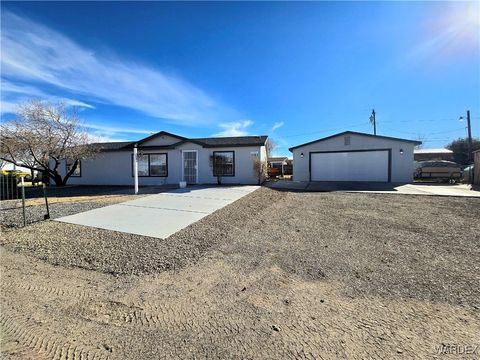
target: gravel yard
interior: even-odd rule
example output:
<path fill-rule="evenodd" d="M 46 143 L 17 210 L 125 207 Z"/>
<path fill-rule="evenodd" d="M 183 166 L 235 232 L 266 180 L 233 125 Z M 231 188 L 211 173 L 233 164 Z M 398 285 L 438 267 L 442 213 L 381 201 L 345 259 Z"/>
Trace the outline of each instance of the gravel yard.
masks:
<path fill-rule="evenodd" d="M 480 199 L 373 194 L 283 192 L 262 188 L 163 240 L 49 221 L 2 232 L 2 290 L 2 312 L 9 315 L 0 321 L 7 334 L 5 344 L 13 357 L 41 353 L 26 340 L 47 332 L 59 349 L 68 349 L 73 338 L 88 352 L 118 358 L 157 358 L 160 353 L 166 358 L 204 357 L 217 358 L 353 358 L 432 357 L 442 342 L 479 345 L 480 321 L 480 261 L 479 235 Z M 14 335 L 29 327 L 37 330 L 27 339 Z M 35 327 L 22 315 L 27 313 L 35 319 Z"/>
<path fill-rule="evenodd" d="M 64 216 L 71 215 L 97 208 L 107 206 L 116 203 L 126 201 L 133 198 L 133 196 L 122 195 L 124 196 L 108 196 L 94 197 L 95 200 L 87 200 L 83 197 L 82 199 L 74 198 L 70 197 L 66 198 L 50 198 L 49 207 L 50 217 L 53 219 Z M 7 230 L 11 228 L 23 227 L 23 213 L 21 200 L 10 200 L 8 201 L 2 201 L 0 207 L 0 217 L 2 230 Z M 27 200 L 25 213 L 27 225 L 43 221 L 45 213 L 47 213 L 46 206 L 42 199 L 36 199 L 35 201 Z"/>

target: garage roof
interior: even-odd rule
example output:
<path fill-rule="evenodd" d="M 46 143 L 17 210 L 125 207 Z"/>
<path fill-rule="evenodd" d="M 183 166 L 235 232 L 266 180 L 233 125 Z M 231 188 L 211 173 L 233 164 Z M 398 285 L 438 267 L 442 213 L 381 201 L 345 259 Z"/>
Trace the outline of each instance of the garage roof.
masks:
<path fill-rule="evenodd" d="M 330 136 L 319 139 L 299 145 L 289 148 L 289 151 L 308 145 L 326 140 L 336 137 L 345 135 L 349 134 L 354 135 L 358 135 L 371 137 L 375 138 L 384 139 L 395 141 L 414 143 L 416 145 L 420 145 L 421 141 L 412 140 L 392 137 L 378 135 L 374 135 L 366 133 L 363 133 L 351 131 L 346 131 L 344 132 L 338 133 Z"/>

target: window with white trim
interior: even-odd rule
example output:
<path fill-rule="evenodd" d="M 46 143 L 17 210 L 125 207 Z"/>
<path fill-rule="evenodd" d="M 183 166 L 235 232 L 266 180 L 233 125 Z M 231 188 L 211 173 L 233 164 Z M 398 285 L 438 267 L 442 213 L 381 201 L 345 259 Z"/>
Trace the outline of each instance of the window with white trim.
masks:
<path fill-rule="evenodd" d="M 213 151 L 213 176 L 235 176 L 235 160 L 234 151 Z"/>

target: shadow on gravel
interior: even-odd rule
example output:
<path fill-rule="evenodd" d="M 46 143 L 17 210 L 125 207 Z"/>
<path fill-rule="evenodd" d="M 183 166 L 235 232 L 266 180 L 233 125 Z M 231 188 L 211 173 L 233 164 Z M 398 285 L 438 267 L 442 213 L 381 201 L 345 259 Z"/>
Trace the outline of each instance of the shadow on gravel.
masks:
<path fill-rule="evenodd" d="M 306 191 L 319 192 L 346 191 L 396 191 L 396 187 L 404 184 L 396 183 L 372 182 L 347 182 L 338 181 L 334 182 L 310 182 L 306 188 Z"/>
<path fill-rule="evenodd" d="M 77 185 L 66 185 L 68 186 L 61 187 L 49 186 L 46 191 L 48 197 L 67 197 L 88 196 L 111 195 L 134 195 L 133 186 L 99 186 Z M 139 194 L 153 194 L 178 188 L 178 185 L 164 185 L 162 186 L 147 186 L 139 188 Z M 27 199 L 38 198 L 43 198 L 43 191 L 41 186 L 39 187 L 27 187 L 25 193 Z"/>

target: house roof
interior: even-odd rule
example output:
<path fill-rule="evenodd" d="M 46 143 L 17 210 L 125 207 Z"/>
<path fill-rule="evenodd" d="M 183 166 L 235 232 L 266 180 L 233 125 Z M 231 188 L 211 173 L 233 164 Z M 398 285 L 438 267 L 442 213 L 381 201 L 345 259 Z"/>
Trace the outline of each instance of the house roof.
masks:
<path fill-rule="evenodd" d="M 453 152 L 454 151 L 444 148 L 437 148 L 435 149 L 414 149 L 414 154 L 452 154 Z"/>
<path fill-rule="evenodd" d="M 374 135 L 365 133 L 350 131 L 345 131 L 340 133 L 339 133 L 326 137 L 315 140 L 289 148 L 289 151 L 308 145 L 319 142 L 327 140 L 332 138 L 349 134 L 354 135 L 358 135 L 370 137 L 374 138 L 390 140 L 394 141 L 407 142 L 412 143 L 416 145 L 420 145 L 421 141 L 412 140 L 400 138 L 384 136 L 380 135 Z"/>
<path fill-rule="evenodd" d="M 160 131 L 138 141 L 136 143 L 139 145 L 156 137 L 165 135 L 168 136 L 176 138 L 180 140 L 187 140 L 187 138 L 171 133 L 164 131 Z"/>
<path fill-rule="evenodd" d="M 265 135 L 261 136 L 250 136 L 228 137 L 196 138 L 187 138 L 163 131 L 149 136 L 136 142 L 133 141 L 129 142 L 117 142 L 95 143 L 90 145 L 97 146 L 102 151 L 118 151 L 131 150 L 135 145 L 145 150 L 172 149 L 181 144 L 188 142 L 196 143 L 206 148 L 225 147 L 259 146 L 264 146 L 267 140 L 268 136 Z M 179 141 L 170 145 L 148 145 L 142 146 L 143 143 L 156 137 L 163 135 L 167 135 L 178 139 Z"/>
<path fill-rule="evenodd" d="M 192 141 L 200 143 L 204 145 L 204 147 L 223 147 L 228 146 L 232 147 L 245 146 L 262 146 L 266 143 L 268 136 L 264 135 L 262 136 L 251 136 L 229 137 L 222 137 L 202 138 L 188 139 Z"/>
<path fill-rule="evenodd" d="M 131 144 L 133 144 L 133 142 L 97 142 L 99 143 L 94 143 L 90 144 L 90 146 L 97 147 L 101 151 L 115 151 L 120 150 L 126 147 Z"/>

